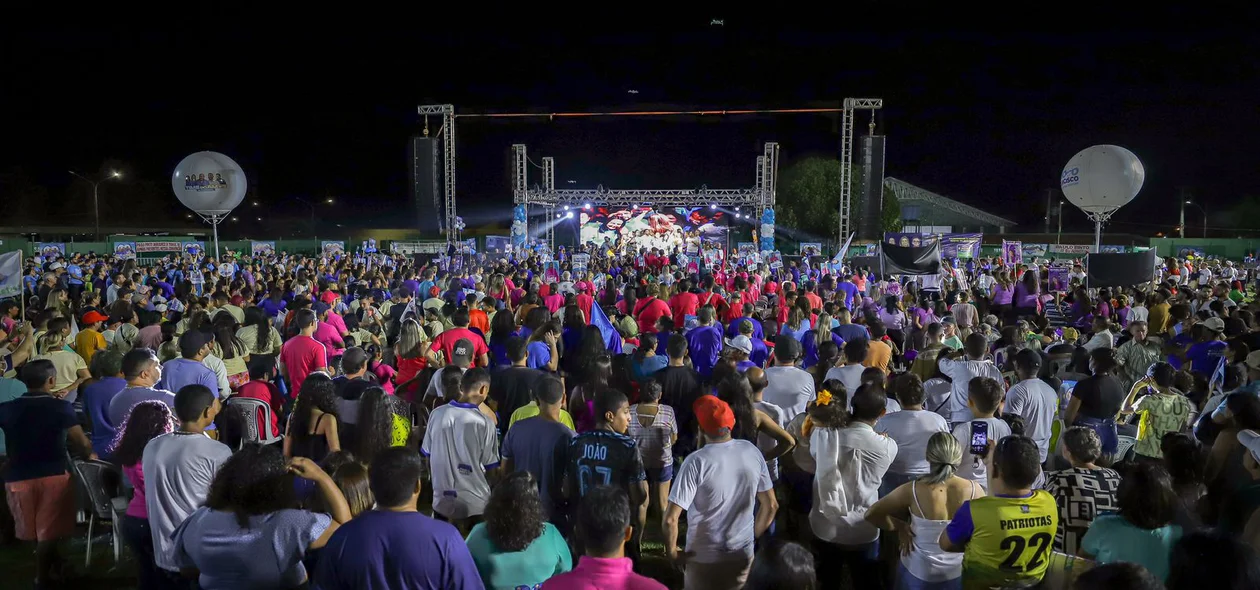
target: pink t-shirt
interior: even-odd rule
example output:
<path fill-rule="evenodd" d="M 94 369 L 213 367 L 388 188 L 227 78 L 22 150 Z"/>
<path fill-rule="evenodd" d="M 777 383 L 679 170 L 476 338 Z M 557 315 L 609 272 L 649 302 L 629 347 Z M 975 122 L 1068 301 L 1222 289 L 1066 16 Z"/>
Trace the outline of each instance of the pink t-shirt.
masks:
<path fill-rule="evenodd" d="M 541 584 L 542 590 L 666 590 L 666 586 L 653 579 L 632 572 L 632 562 L 627 558 L 598 558 L 587 556 L 581 556 L 576 567 L 571 571 L 553 576 Z"/>
<path fill-rule="evenodd" d="M 147 520 L 147 508 L 146 504 L 144 479 L 141 461 L 131 465 L 122 467 L 122 471 L 131 483 L 134 489 L 134 494 L 126 509 L 125 514 L 131 516 Z"/>
<path fill-rule="evenodd" d="M 344 351 L 344 343 L 338 330 L 333 324 L 322 321 L 318 321 L 316 329 L 312 337 L 318 342 L 325 346 L 329 355 L 333 357 L 341 355 Z"/>
<path fill-rule="evenodd" d="M 314 370 L 328 366 L 326 347 L 310 336 L 299 335 L 284 343 L 279 356 L 280 360 L 285 366 L 291 386 L 291 392 L 295 395 L 300 391 L 302 383 Z"/>

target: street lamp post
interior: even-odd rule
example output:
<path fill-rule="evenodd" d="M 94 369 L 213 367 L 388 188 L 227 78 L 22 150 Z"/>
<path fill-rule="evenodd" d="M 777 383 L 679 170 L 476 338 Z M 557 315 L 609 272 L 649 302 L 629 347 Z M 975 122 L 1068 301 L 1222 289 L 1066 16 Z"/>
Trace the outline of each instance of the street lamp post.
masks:
<path fill-rule="evenodd" d="M 99 240 L 100 236 L 99 201 L 99 185 L 106 180 L 121 178 L 122 174 L 117 171 L 111 171 L 111 173 L 95 181 L 70 169 L 70 174 L 86 181 L 93 185 L 94 223 L 94 240 Z"/>
<path fill-rule="evenodd" d="M 1203 236 L 1206 240 L 1208 229 L 1208 216 L 1204 207 L 1189 200 L 1184 200 L 1181 209 L 1181 237 L 1184 238 L 1185 232 L 1185 206 L 1188 205 L 1198 208 L 1202 212 L 1204 220 Z"/>

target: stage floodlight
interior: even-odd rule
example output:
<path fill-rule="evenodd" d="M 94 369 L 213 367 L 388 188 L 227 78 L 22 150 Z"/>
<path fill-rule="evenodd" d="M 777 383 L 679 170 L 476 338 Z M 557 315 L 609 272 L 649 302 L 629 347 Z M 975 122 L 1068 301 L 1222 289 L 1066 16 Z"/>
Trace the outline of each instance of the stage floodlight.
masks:
<path fill-rule="evenodd" d="M 565 214 L 565 218 L 571 218 L 573 217 L 573 213 L 570 211 Z"/>
<path fill-rule="evenodd" d="M 589 210 L 592 208 L 592 207 L 591 203 L 585 203 L 584 205 L 584 209 Z"/>
<path fill-rule="evenodd" d="M 715 204 L 711 204 L 710 206 L 711 210 L 715 210 L 717 209 L 717 205 Z"/>
<path fill-rule="evenodd" d="M 570 206 L 566 205 L 562 207 L 564 211 L 568 211 Z"/>

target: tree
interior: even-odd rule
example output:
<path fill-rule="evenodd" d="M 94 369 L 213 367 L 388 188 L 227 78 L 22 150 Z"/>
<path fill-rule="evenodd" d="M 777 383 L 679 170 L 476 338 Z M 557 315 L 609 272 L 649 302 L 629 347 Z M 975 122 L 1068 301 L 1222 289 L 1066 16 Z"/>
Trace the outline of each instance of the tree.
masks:
<path fill-rule="evenodd" d="M 840 173 L 840 164 L 829 157 L 816 156 L 802 159 L 785 169 L 780 176 L 776 206 L 777 225 L 821 237 L 831 237 L 836 235 L 839 221 Z M 896 196 L 890 188 L 884 185 L 881 221 L 881 231 L 897 231 L 901 229 L 900 206 Z M 850 175 L 851 201 L 850 219 L 855 222 L 860 218 L 862 207 L 859 195 L 862 184 L 858 167 L 854 166 Z"/>

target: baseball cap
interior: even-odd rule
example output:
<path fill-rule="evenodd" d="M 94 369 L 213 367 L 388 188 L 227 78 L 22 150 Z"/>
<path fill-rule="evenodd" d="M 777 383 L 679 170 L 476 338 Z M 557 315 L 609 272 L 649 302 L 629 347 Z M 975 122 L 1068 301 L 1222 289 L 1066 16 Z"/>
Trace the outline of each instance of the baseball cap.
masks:
<path fill-rule="evenodd" d="M 317 317 L 322 315 L 330 309 L 330 306 L 322 302 L 317 302 L 312 305 L 312 309 L 315 313 Z"/>
<path fill-rule="evenodd" d="M 64 264 L 60 262 L 54 262 L 49 266 L 49 270 L 52 271 L 59 270 L 65 268 Z"/>
<path fill-rule="evenodd" d="M 727 346 L 751 355 L 753 348 L 751 340 L 748 336 L 740 335 L 733 338 L 729 338 L 725 341 Z"/>
<path fill-rule="evenodd" d="M 213 340 L 213 335 L 199 330 L 190 330 L 180 336 L 179 344 L 181 352 L 193 352 L 198 351 Z"/>
<path fill-rule="evenodd" d="M 776 337 L 774 353 L 776 359 L 780 362 L 792 362 L 801 357 L 801 343 L 793 336 L 784 334 Z"/>
<path fill-rule="evenodd" d="M 472 359 L 474 352 L 473 344 L 469 339 L 463 338 L 456 341 L 452 349 L 452 359 L 450 359 L 450 363 L 461 368 L 469 368 L 472 363 Z"/>
<path fill-rule="evenodd" d="M 1212 317 L 1200 322 L 1204 327 L 1214 332 L 1223 332 L 1225 328 L 1225 324 L 1224 320 L 1218 317 Z"/>
<path fill-rule="evenodd" d="M 82 319 L 85 324 L 92 324 L 98 322 L 107 322 L 109 318 L 97 311 L 93 310 L 86 313 Z"/>
<path fill-rule="evenodd" d="M 693 411 L 702 430 L 705 434 L 715 435 L 721 434 L 722 429 L 730 430 L 734 428 L 735 422 L 733 411 L 727 403 L 712 395 L 703 395 L 693 403 Z"/>
<path fill-rule="evenodd" d="M 1248 369 L 1260 371 L 1260 350 L 1253 351 L 1245 358 L 1244 363 Z"/>
<path fill-rule="evenodd" d="M 1247 429 L 1237 432 L 1237 440 L 1248 450 L 1256 461 L 1260 463 L 1260 434 L 1253 430 Z"/>

